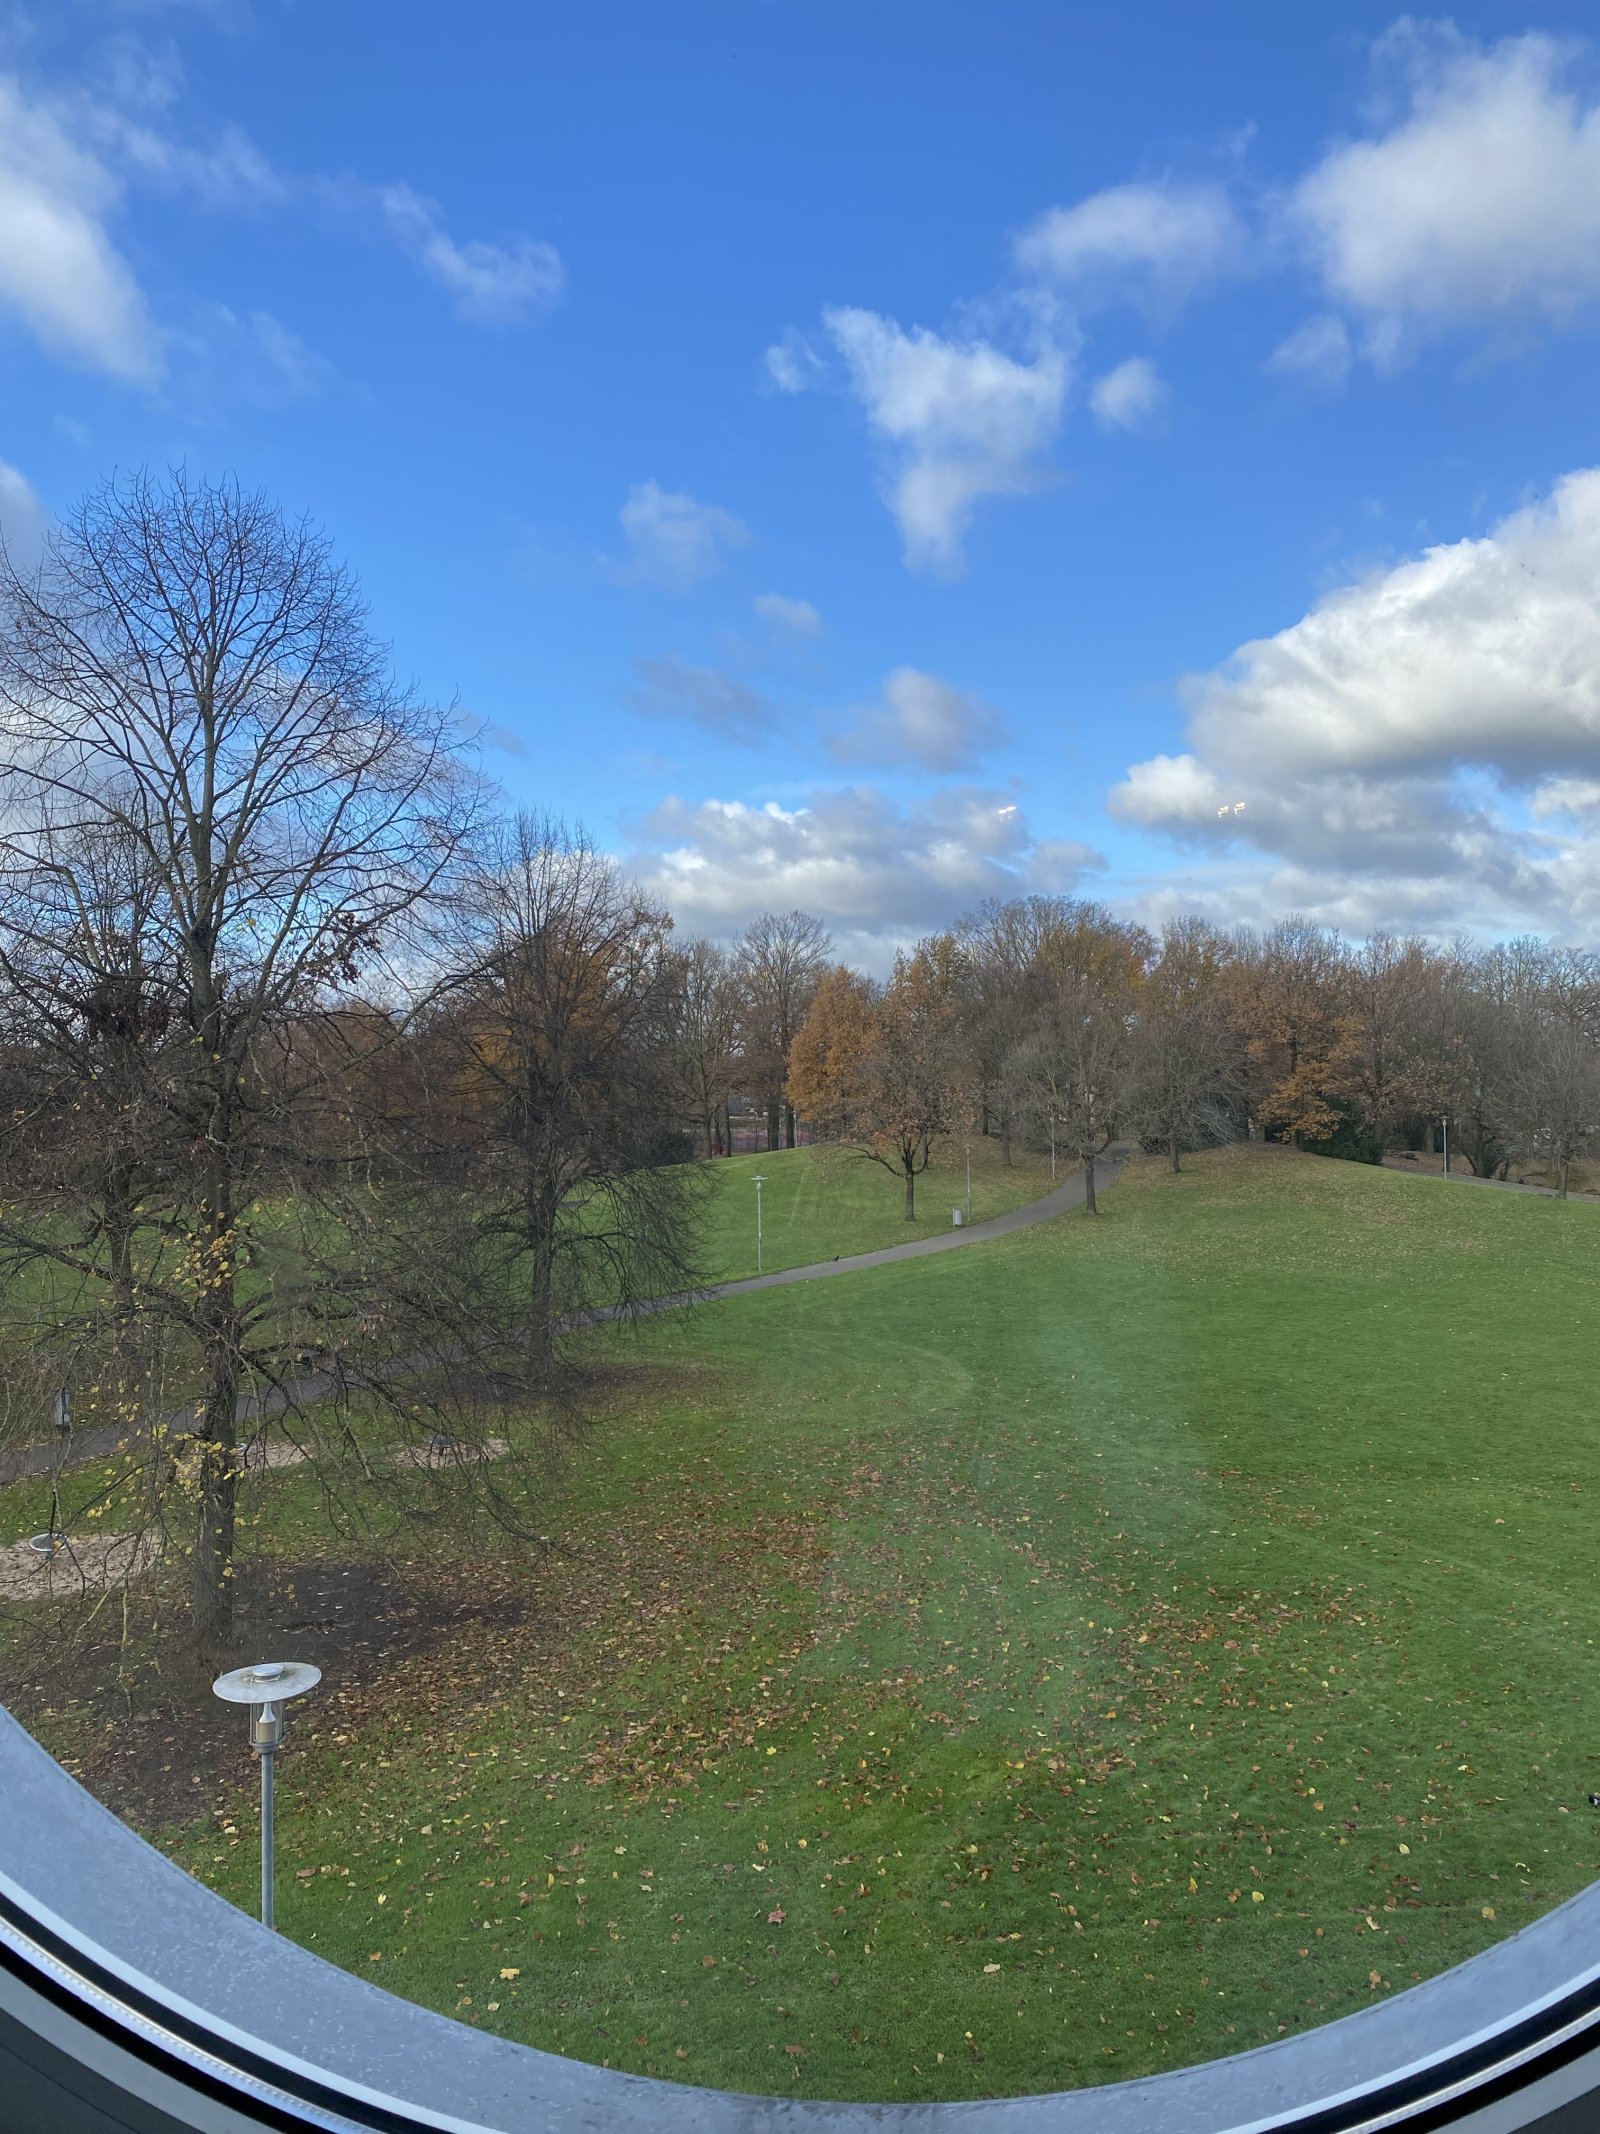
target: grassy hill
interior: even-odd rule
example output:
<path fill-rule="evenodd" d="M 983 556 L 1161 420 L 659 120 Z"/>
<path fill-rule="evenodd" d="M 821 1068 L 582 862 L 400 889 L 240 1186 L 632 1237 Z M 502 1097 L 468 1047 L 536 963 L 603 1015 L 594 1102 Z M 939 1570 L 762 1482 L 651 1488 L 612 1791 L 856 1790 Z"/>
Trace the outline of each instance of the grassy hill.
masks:
<path fill-rule="evenodd" d="M 904 1188 L 898 1176 L 848 1150 L 825 1145 L 724 1159 L 711 1165 L 712 1192 L 706 1213 L 705 1256 L 708 1280 L 738 1279 L 756 1273 L 755 1176 L 763 1176 L 763 1265 L 768 1272 L 872 1250 L 950 1229 L 953 1208 L 966 1209 L 966 1145 L 957 1142 L 937 1144 L 929 1169 L 916 1182 L 917 1221 L 904 1221 Z M 1051 1191 L 1049 1158 L 1015 1147 L 1012 1166 L 1002 1164 L 998 1140 L 978 1137 L 971 1144 L 971 1221 L 978 1223 Z M 1063 1163 L 1058 1175 L 1064 1179 L 1072 1166 Z"/>
<path fill-rule="evenodd" d="M 1242 1149 L 1124 1175 L 1093 1222 L 1081 1215 L 970 1251 L 728 1302 L 594 1342 L 617 1381 L 613 1415 L 559 1482 L 527 1481 L 558 1551 L 518 1557 L 468 1536 L 441 1592 L 515 1596 L 489 1628 L 336 1672 L 301 1726 L 280 1783 L 281 1925 L 331 1958 L 444 2011 L 553 2050 L 715 2085 L 816 2096 L 953 2099 L 1109 2081 L 1253 2045 L 1396 1992 L 1524 1924 L 1600 1871 L 1600 1823 L 1586 1806 L 1600 1721 L 1594 1550 L 1599 1209 L 1484 1191 L 1452 1193 L 1379 1169 Z M 167 1833 L 180 1858 L 246 1905 L 255 1875 L 248 1763 L 238 1754 L 211 1820 Z M 323 1559 L 357 1545 L 320 1528 L 315 1483 L 302 1469 L 261 1486 L 266 1544 Z"/>

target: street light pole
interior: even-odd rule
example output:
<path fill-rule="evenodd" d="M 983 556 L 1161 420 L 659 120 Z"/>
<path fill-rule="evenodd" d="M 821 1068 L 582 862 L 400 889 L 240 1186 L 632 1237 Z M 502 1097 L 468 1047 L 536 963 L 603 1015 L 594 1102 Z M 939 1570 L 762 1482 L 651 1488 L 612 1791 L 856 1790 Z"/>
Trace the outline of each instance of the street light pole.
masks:
<path fill-rule="evenodd" d="M 321 1670 L 303 1662 L 265 1662 L 227 1672 L 214 1681 L 213 1691 L 222 1701 L 249 1705 L 249 1745 L 261 1764 L 261 1919 L 266 1928 L 275 1929 L 274 1874 L 275 1834 L 275 1757 L 285 1732 L 287 1702 L 313 1688 L 321 1678 Z"/>
<path fill-rule="evenodd" d="M 970 1228 L 972 1212 L 971 1165 L 971 1155 L 970 1138 L 968 1138 L 965 1145 L 966 1201 L 966 1221 Z"/>
<path fill-rule="evenodd" d="M 756 1207 L 758 1274 L 763 1273 L 763 1230 L 762 1207 L 762 1188 L 765 1181 L 764 1174 L 757 1174 L 754 1179 L 756 1194 Z"/>
<path fill-rule="evenodd" d="M 1448 1178 L 1449 1170 L 1448 1115 L 1442 1115 L 1441 1120 L 1443 1140 L 1443 1175 Z"/>

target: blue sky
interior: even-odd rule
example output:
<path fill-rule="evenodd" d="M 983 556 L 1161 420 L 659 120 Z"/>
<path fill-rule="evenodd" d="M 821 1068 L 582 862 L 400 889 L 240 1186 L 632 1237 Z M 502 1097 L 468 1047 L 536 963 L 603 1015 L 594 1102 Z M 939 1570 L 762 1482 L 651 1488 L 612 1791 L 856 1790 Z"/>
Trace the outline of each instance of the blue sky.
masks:
<path fill-rule="evenodd" d="M 324 522 L 361 577 L 402 672 L 460 706 L 515 799 L 582 819 L 701 931 L 729 932 L 764 905 L 805 905 L 867 961 L 997 892 L 1073 890 L 1152 921 L 1181 908 L 1258 924 L 1293 908 L 1341 926 L 1596 935 L 1600 919 L 1600 436 L 1600 63 L 1588 7 L 1477 7 L 1429 18 L 1361 4 L 1122 7 L 736 0 L 555 9 L 397 0 L 60 0 L 0 17 L 0 516 L 17 544 L 100 475 L 139 463 L 236 472 Z"/>

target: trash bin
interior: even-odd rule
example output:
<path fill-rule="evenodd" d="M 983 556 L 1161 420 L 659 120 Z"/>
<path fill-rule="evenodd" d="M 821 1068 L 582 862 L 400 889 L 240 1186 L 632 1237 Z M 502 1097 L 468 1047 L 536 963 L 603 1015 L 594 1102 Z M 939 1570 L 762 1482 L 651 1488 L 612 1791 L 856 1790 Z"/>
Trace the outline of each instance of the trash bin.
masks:
<path fill-rule="evenodd" d="M 952 1211 L 951 1221 L 953 1227 L 962 1227 L 964 1220 L 963 1208 L 955 1207 Z"/>

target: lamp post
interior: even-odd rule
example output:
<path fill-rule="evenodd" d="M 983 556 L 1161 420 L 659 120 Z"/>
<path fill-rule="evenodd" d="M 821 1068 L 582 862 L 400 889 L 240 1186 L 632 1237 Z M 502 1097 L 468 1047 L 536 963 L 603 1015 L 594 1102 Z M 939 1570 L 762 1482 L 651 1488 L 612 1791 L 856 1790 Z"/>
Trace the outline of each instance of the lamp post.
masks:
<path fill-rule="evenodd" d="M 764 1174 L 755 1174 L 754 1181 L 756 1196 L 756 1213 L 758 1274 L 763 1273 L 763 1231 L 762 1208 L 762 1189 L 765 1182 Z"/>
<path fill-rule="evenodd" d="M 1443 1143 L 1443 1175 L 1448 1178 L 1449 1170 L 1448 1115 L 1442 1115 L 1441 1120 Z"/>
<path fill-rule="evenodd" d="M 265 1662 L 224 1673 L 213 1682 L 213 1693 L 224 1702 L 249 1705 L 249 1745 L 261 1763 L 261 1919 L 266 1928 L 274 1929 L 274 1769 L 276 1752 L 284 1737 L 287 1702 L 311 1690 L 321 1679 L 321 1670 L 305 1662 Z"/>
<path fill-rule="evenodd" d="M 969 1227 L 972 1219 L 971 1158 L 970 1136 L 965 1142 L 965 1169 L 966 1187 L 965 1206 L 966 1222 Z"/>

